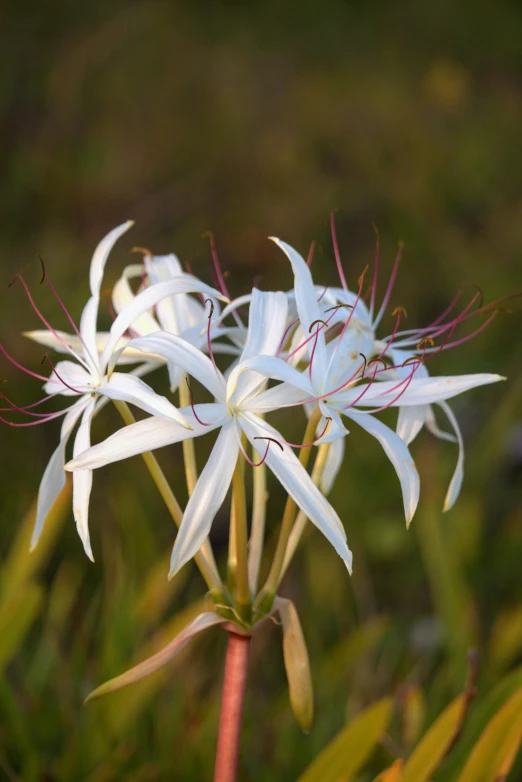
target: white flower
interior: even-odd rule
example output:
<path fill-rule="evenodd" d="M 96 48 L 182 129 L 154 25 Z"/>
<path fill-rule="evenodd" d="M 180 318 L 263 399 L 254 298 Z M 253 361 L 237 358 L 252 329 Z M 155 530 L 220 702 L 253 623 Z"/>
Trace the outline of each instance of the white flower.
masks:
<path fill-rule="evenodd" d="M 418 474 L 405 440 L 371 414 L 387 407 L 413 408 L 414 416 L 402 415 L 401 428 L 406 429 L 406 422 L 416 434 L 428 416 L 430 428 L 441 436 L 429 414 L 429 405 L 436 402 L 442 406 L 455 429 L 460 446 L 462 441 L 454 416 L 444 401 L 471 388 L 503 380 L 499 375 L 483 374 L 429 378 L 420 360 L 414 360 L 410 365 L 396 368 L 397 378 L 373 383 L 380 370 L 390 373 L 386 366 L 382 369 L 374 358 L 374 368 L 369 372 L 367 357 L 383 352 L 375 343 L 373 330 L 380 320 L 381 314 L 374 320 L 358 296 L 343 291 L 346 305 L 351 298 L 351 317 L 339 316 L 337 309 L 333 317 L 342 318 L 343 325 L 340 335 L 327 343 L 325 331 L 332 321 L 326 322 L 309 269 L 303 258 L 292 247 L 278 239 L 273 239 L 290 259 L 295 277 L 295 298 L 303 334 L 309 334 L 300 350 L 307 349 L 309 364 L 307 370 L 300 372 L 283 359 L 264 356 L 252 358 L 241 366 L 239 371 L 250 369 L 277 380 L 283 381 L 283 385 L 266 392 L 264 398 L 266 404 L 271 405 L 271 393 L 276 394 L 282 403 L 291 404 L 313 401 L 319 404 L 324 417 L 332 419 L 334 423 L 319 443 L 337 439 L 348 433 L 344 426 L 343 417 L 351 419 L 377 439 L 395 468 L 401 484 L 406 520 L 409 525 L 417 506 L 420 490 Z M 446 509 L 454 502 L 462 481 L 463 457 L 461 453 L 446 501 Z M 338 469 L 340 460 L 338 450 L 333 450 L 333 459 Z M 294 399 L 289 389 L 289 385 L 294 387 Z"/>
<path fill-rule="evenodd" d="M 17 409 L 39 418 L 40 424 L 65 413 L 59 444 L 48 464 L 40 485 L 36 521 L 31 543 L 32 548 L 37 544 L 46 519 L 58 495 L 65 485 L 64 467 L 66 446 L 76 424 L 80 421 L 73 448 L 74 456 L 84 451 L 90 446 L 90 430 L 93 416 L 108 399 L 118 400 L 133 404 L 149 413 L 163 416 L 185 429 L 190 429 L 190 424 L 171 402 L 151 389 L 139 376 L 159 365 L 157 357 L 128 375 L 108 369 L 114 352 L 122 343 L 122 337 L 134 320 L 168 295 L 196 291 L 219 296 L 215 290 L 187 275 L 151 287 L 135 298 L 129 307 L 116 318 L 109 333 L 101 341 L 97 329 L 101 285 L 106 261 L 115 241 L 134 224 L 129 221 L 111 231 L 100 243 L 93 254 L 90 270 L 90 283 L 91 295 L 83 311 L 75 337 L 55 331 L 37 309 L 24 282 L 24 286 L 38 314 L 47 327 L 47 331 L 36 335 L 36 340 L 69 354 L 75 361 L 67 360 L 58 362 L 44 388 L 49 399 L 56 396 L 72 397 L 75 401 L 68 409 L 47 415 L 31 413 L 26 409 Z M 75 521 L 86 553 L 93 560 L 88 527 L 89 500 L 92 486 L 92 470 L 80 470 L 73 475 L 73 509 Z M 71 324 L 75 328 L 73 321 L 62 302 L 58 299 Z"/>
<path fill-rule="evenodd" d="M 238 365 L 227 380 L 209 357 L 179 337 L 161 332 L 132 340 L 129 347 L 161 355 L 175 363 L 209 390 L 216 401 L 210 404 L 196 404 L 181 410 L 193 428 L 189 432 L 175 421 L 155 416 L 119 431 L 104 441 L 76 457 L 65 468 L 69 470 L 93 469 L 136 454 L 200 435 L 219 428 L 220 432 L 208 461 L 200 476 L 186 508 L 172 554 L 170 577 L 196 553 L 208 535 L 212 522 L 228 491 L 239 454 L 242 432 L 296 503 L 329 540 L 350 569 L 351 554 L 347 546 L 345 533 L 337 514 L 311 480 L 308 474 L 280 433 L 260 417 L 258 413 L 276 409 L 294 392 L 285 387 L 282 398 L 278 398 L 278 388 L 264 391 L 266 380 L 256 372 L 245 372 L 250 361 L 276 359 L 286 327 L 287 299 L 284 293 L 264 293 L 254 290 L 252 294 L 247 340 Z"/>

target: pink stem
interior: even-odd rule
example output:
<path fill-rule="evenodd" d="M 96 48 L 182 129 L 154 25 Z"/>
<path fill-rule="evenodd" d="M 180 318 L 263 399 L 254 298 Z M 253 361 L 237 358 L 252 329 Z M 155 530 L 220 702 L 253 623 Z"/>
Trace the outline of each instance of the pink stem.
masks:
<path fill-rule="evenodd" d="M 223 690 L 215 770 L 214 782 L 236 782 L 239 751 L 239 743 L 247 676 L 250 645 L 250 637 L 241 635 L 229 630 L 229 634 L 225 666 Z"/>

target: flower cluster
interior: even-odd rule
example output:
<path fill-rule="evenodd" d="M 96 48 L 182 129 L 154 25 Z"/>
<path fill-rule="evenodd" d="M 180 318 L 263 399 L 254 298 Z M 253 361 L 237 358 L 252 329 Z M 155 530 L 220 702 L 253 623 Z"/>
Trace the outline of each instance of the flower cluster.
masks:
<path fill-rule="evenodd" d="M 179 511 L 179 527 L 171 557 L 170 577 L 196 555 L 212 592 L 248 625 L 252 623 L 252 605 L 262 616 L 271 609 L 281 579 L 307 520 L 319 528 L 351 571 L 352 557 L 342 522 L 326 496 L 341 469 L 350 426 L 356 424 L 378 440 L 395 469 L 400 482 L 407 525 L 411 521 L 419 500 L 419 477 L 408 447 L 424 426 L 437 437 L 458 443 L 457 465 L 446 496 L 445 510 L 453 506 L 461 487 L 464 461 L 462 435 L 447 400 L 469 389 L 503 379 L 497 374 L 429 376 L 429 360 L 440 352 L 464 343 L 491 323 L 498 304 L 483 306 L 479 292 L 460 308 L 461 291 L 439 317 L 423 328 L 404 330 L 405 308 L 394 309 L 395 325 L 388 336 L 377 333 L 390 300 L 401 257 L 399 250 L 382 302 L 377 306 L 379 251 L 372 273 L 363 272 L 354 290 L 349 289 L 343 271 L 332 218 L 332 239 L 341 285 L 328 288 L 314 282 L 311 271 L 312 252 L 307 261 L 285 241 L 272 239 L 287 258 L 295 279 L 291 291 L 253 291 L 231 300 L 212 242 L 217 284 L 209 286 L 184 269 L 175 255 L 157 256 L 139 247 L 143 260 L 125 268 L 112 293 L 113 323 L 108 333 L 97 330 L 103 272 L 113 244 L 133 225 L 130 221 L 109 232 L 96 249 L 90 267 L 90 295 L 77 327 L 44 270 L 42 280 L 59 303 L 73 332 L 55 330 L 38 308 L 23 276 L 18 277 L 44 328 L 25 335 L 66 357 L 52 364 L 49 378 L 24 367 L 0 346 L 3 355 L 23 371 L 44 382 L 45 398 L 21 408 L 3 394 L 2 422 L 14 426 L 31 426 L 62 417 L 61 437 L 42 478 L 32 545 L 36 545 L 47 517 L 65 482 L 64 468 L 73 474 L 73 514 L 87 555 L 92 558 L 87 512 L 95 468 L 175 443 L 183 443 L 189 496 L 184 512 Z M 279 542 L 267 585 L 258 593 L 257 581 L 263 545 L 266 467 L 289 495 Z M 213 521 L 233 484 L 230 568 L 236 563 L 232 583 L 222 584 L 208 538 Z M 91 421 L 109 399 L 114 401 L 128 424 L 91 448 Z M 306 429 L 302 442 L 292 443 L 269 422 L 271 413 L 282 408 L 299 408 Z M 194 462 L 194 439 L 218 431 L 209 459 L 198 476 Z M 244 472 L 251 465 L 254 475 L 253 521 L 247 529 Z M 142 378 L 167 370 L 172 398 L 160 395 Z M 479 313 L 486 317 L 478 328 L 464 336 L 456 329 Z M 384 424 L 377 414 L 390 407 L 398 410 L 396 431 Z M 44 413 L 40 405 L 62 396 L 69 404 L 58 412 Z M 441 431 L 436 421 L 435 406 L 443 413 L 453 432 Z M 148 416 L 135 423 L 128 404 L 142 409 Z M 66 446 L 76 426 L 72 460 L 66 463 Z M 199 383 L 209 400 L 196 403 L 192 394 Z M 164 480 L 153 457 L 148 465 L 159 483 Z M 24 414 L 28 420 L 12 421 L 12 414 Z M 315 457 L 312 471 L 307 470 L 312 453 Z"/>

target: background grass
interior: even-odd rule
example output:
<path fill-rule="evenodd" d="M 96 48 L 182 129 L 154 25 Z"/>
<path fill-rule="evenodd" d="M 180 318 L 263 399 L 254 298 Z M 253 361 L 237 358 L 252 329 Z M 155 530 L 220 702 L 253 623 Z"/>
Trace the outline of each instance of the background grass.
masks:
<path fill-rule="evenodd" d="M 327 216 L 334 207 L 347 277 L 352 286 L 373 255 L 373 221 L 380 227 L 383 269 L 390 268 L 398 239 L 405 241 L 405 257 L 391 305 L 406 305 L 411 323 L 422 325 L 441 311 L 461 284 L 481 286 L 488 301 L 522 288 L 521 154 L 522 11 L 516 2 L 340 2 L 169 2 L 13 3 L 3 3 L 0 60 L 0 177 L 1 340 L 21 361 L 37 368 L 43 352 L 18 334 L 38 324 L 19 287 L 4 287 L 21 268 L 36 287 L 40 252 L 50 277 L 76 317 L 86 299 L 88 263 L 96 242 L 111 228 L 131 216 L 138 223 L 107 266 L 107 288 L 117 277 L 133 244 L 144 244 L 158 253 L 174 251 L 207 280 L 211 263 L 204 231 L 214 229 L 232 293 L 242 292 L 257 277 L 262 288 L 292 286 L 289 264 L 265 238 L 275 233 L 305 252 L 313 238 L 321 244 L 313 265 L 318 280 L 336 282 Z M 423 434 L 412 448 L 422 477 L 422 501 L 409 533 L 405 531 L 398 482 L 381 449 L 358 431 L 350 435 L 346 462 L 331 498 L 344 521 L 356 564 L 349 582 L 340 561 L 318 534 L 310 532 L 284 584 L 283 593 L 296 601 L 308 643 L 316 690 L 317 715 L 310 737 L 300 734 L 288 705 L 278 626 L 266 626 L 254 643 L 242 757 L 242 780 L 294 780 L 349 716 L 386 693 L 400 693 L 392 743 L 373 757 L 373 773 L 404 750 L 463 686 L 466 650 L 472 643 L 480 648 L 480 697 L 486 699 L 501 675 L 522 661 L 521 563 L 522 556 L 520 306 L 475 341 L 434 360 L 432 373 L 495 371 L 508 376 L 507 383 L 473 392 L 454 403 L 466 440 L 467 462 L 463 494 L 456 508 L 444 517 L 440 509 L 456 456 L 455 448 Z M 91 518 L 96 565 L 84 558 L 66 497 L 39 555 L 26 556 L 31 507 L 43 469 L 59 435 L 57 425 L 32 430 L 0 430 L 0 545 L 3 555 L 0 612 L 0 774 L 11 780 L 149 780 L 210 778 L 225 639 L 217 629 L 198 640 L 178 662 L 146 683 L 84 708 L 81 700 L 93 686 L 118 673 L 176 631 L 200 605 L 204 587 L 192 565 L 167 585 L 167 562 L 175 531 L 138 458 L 96 473 Z M 35 401 L 39 388 L 3 361 L 0 376 L 17 402 Z M 184 498 L 179 448 L 162 451 L 161 462 Z M 120 426 L 115 412 L 107 409 L 95 425 L 95 439 Z M 221 558 L 225 553 L 226 513 L 221 514 L 212 534 Z M 272 485 L 269 526 L 275 528 L 284 496 Z M 58 326 L 66 327 L 44 288 L 37 297 Z M 210 444 L 201 442 L 201 464 Z"/>

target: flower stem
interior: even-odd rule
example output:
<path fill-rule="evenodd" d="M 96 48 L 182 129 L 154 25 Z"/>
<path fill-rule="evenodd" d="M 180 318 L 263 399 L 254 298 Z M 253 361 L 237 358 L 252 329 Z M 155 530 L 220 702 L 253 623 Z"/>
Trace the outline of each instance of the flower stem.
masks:
<path fill-rule="evenodd" d="M 188 493 L 190 498 L 194 490 L 198 477 L 197 467 L 195 455 L 194 439 L 187 439 L 182 441 L 182 445 Z M 182 380 L 179 387 L 179 395 L 180 407 L 186 407 L 190 405 L 190 396 L 188 388 L 186 384 L 186 374 Z"/>
<path fill-rule="evenodd" d="M 233 477 L 233 528 L 231 532 L 235 538 L 235 544 L 234 548 L 236 560 L 235 582 L 237 610 L 242 620 L 249 622 L 251 617 L 251 598 L 248 575 L 248 533 L 243 459 L 239 457 L 237 461 Z"/>
<path fill-rule="evenodd" d="M 296 516 L 297 506 L 292 498 L 288 497 L 286 504 L 275 554 L 267 580 L 256 599 L 254 607 L 259 613 L 267 613 L 271 609 L 276 592 L 279 585 L 283 568 L 287 546 Z M 315 432 L 321 416 L 320 407 L 316 406 L 308 422 L 302 444 L 313 442 L 315 438 Z M 312 447 L 307 447 L 300 450 L 299 460 L 306 469 L 310 458 Z"/>
<path fill-rule="evenodd" d="M 144 452 L 142 457 L 175 523 L 179 528 L 183 512 L 155 456 L 150 452 Z M 194 558 L 199 569 L 214 599 L 221 603 L 224 599 L 223 587 L 209 541 L 206 540 Z M 130 425 L 137 422 L 126 402 L 114 400 L 115 405 L 126 424 Z"/>
<path fill-rule="evenodd" d="M 221 711 L 215 769 L 214 782 L 234 782 L 237 778 L 237 770 L 239 750 L 239 742 L 245 694 L 250 643 L 250 636 L 242 635 L 229 631 L 225 668 Z"/>

